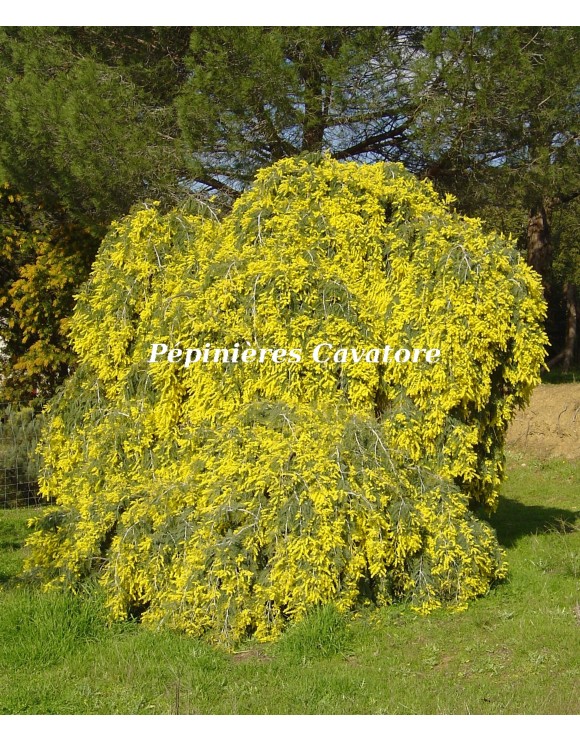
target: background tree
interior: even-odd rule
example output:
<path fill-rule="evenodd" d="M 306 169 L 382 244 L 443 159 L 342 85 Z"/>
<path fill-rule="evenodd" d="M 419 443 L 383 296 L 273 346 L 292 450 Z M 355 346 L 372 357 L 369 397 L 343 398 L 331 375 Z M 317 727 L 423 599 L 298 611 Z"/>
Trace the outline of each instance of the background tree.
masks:
<path fill-rule="evenodd" d="M 74 367 L 75 357 L 68 340 L 68 322 L 74 306 L 74 294 L 81 283 L 88 277 L 90 266 L 98 245 L 98 240 L 86 230 L 65 219 L 60 223 L 37 207 L 33 208 L 6 183 L 0 189 L 0 332 L 3 342 L 0 364 L 2 376 L 0 401 L 41 402 L 50 397 Z"/>
<path fill-rule="evenodd" d="M 152 198 L 168 205 L 192 195 L 218 194 L 226 208 L 251 181 L 258 168 L 299 152 L 328 150 L 337 160 L 402 161 L 411 172 L 431 179 L 439 189 L 456 193 L 458 210 L 485 217 L 488 225 L 517 235 L 530 263 L 541 273 L 550 308 L 547 325 L 552 343 L 552 361 L 571 365 L 577 333 L 578 235 L 575 219 L 578 192 L 578 28 L 271 27 L 226 28 L 81 28 L 10 28 L 0 31 L 0 174 L 28 201 L 101 237 L 110 221 L 128 212 L 133 203 Z"/>
<path fill-rule="evenodd" d="M 171 199 L 183 194 L 179 186 L 187 175 L 176 142 L 178 134 L 173 98 L 189 72 L 181 62 L 188 45 L 189 28 L 41 28 L 27 27 L 3 29 L 0 34 L 0 169 L 7 180 L 22 193 L 42 204 L 47 209 L 64 209 L 71 218 L 103 233 L 112 219 L 127 212 L 133 203 L 144 198 Z"/>
<path fill-rule="evenodd" d="M 198 179 L 219 188 L 242 186 L 250 182 L 257 168 L 281 158 L 304 152 L 330 151 L 336 159 L 378 159 L 408 162 L 410 155 L 405 136 L 416 113 L 416 102 L 409 97 L 412 62 L 421 52 L 425 30 L 418 28 L 295 27 L 291 28 L 250 28 L 199 28 L 192 32 L 187 64 L 191 72 L 176 102 L 182 133 L 190 151 Z"/>
<path fill-rule="evenodd" d="M 182 183 L 186 177 L 176 142 L 178 132 L 172 97 L 187 71 L 179 59 L 188 46 L 189 29 L 115 28 L 7 28 L 0 30 L 0 176 L 11 184 L 0 193 L 0 219 L 2 226 L 0 296 L 0 334 L 3 340 L 2 398 L 21 401 L 48 399 L 75 363 L 66 333 L 76 291 L 87 277 L 98 244 L 112 219 L 127 212 L 135 201 L 153 197 L 169 202 L 184 194 Z"/>
<path fill-rule="evenodd" d="M 200 28 L 81 28 L 5 28 L 0 35 L 1 148 L 0 165 L 7 179 L 25 194 L 38 193 L 47 205 L 55 200 L 77 218 L 102 224 L 127 211 L 133 203 L 144 198 L 174 199 L 183 195 L 183 189 L 207 186 L 230 193 L 251 181 L 257 168 L 286 156 L 329 149 L 337 159 L 370 157 L 409 162 L 404 135 L 415 115 L 416 103 L 408 96 L 412 61 L 421 51 L 425 28 L 296 27 Z"/>
<path fill-rule="evenodd" d="M 421 95 L 428 90 L 421 113 L 416 117 L 414 139 L 425 160 L 425 171 L 442 189 L 456 193 L 462 211 L 483 216 L 488 224 L 518 236 L 521 248 L 530 264 L 541 274 L 549 307 L 547 327 L 552 341 L 551 366 L 560 362 L 567 371 L 576 355 L 578 274 L 579 270 L 577 200 L 580 195 L 580 143 L 578 127 L 580 108 L 580 30 L 576 28 L 449 28 L 432 30 L 425 38 L 425 54 L 417 68 L 415 95 Z"/>

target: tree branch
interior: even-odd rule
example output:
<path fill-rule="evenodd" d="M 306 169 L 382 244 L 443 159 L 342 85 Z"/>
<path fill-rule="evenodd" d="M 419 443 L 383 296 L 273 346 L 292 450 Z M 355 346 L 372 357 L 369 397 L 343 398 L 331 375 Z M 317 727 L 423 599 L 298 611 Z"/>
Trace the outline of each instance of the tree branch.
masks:
<path fill-rule="evenodd" d="M 334 153 L 335 159 L 341 159 L 370 151 L 377 146 L 396 139 L 406 132 L 408 128 L 408 122 L 386 132 L 371 136 L 356 144 Z"/>
<path fill-rule="evenodd" d="M 225 184 L 209 175 L 205 174 L 200 176 L 195 176 L 195 181 L 219 191 L 233 198 L 237 198 L 241 195 L 239 191 Z"/>

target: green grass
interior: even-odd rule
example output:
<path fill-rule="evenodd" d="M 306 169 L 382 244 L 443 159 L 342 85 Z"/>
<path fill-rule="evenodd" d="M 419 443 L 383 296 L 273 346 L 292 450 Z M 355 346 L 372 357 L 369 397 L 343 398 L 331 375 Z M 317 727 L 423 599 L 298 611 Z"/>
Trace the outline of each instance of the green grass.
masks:
<path fill-rule="evenodd" d="M 33 514 L 35 510 L 25 509 L 0 509 L 0 587 L 17 575 L 22 565 L 23 555 L 22 544 L 27 534 L 26 522 Z"/>
<path fill-rule="evenodd" d="M 210 647 L 203 642 L 167 632 L 152 633 L 133 623 L 107 628 L 98 591 L 89 587 L 85 595 L 46 595 L 24 587 L 17 577 L 23 555 L 22 544 L 30 511 L 0 511 L 0 713 L 114 714 L 181 713 L 218 714 L 374 714 L 378 713 L 419 714 L 575 714 L 580 712 L 580 471 L 577 465 L 559 461 L 537 462 L 511 455 L 500 507 L 491 520 L 509 554 L 510 578 L 461 613 L 438 612 L 427 617 L 415 616 L 405 605 L 373 611 L 349 621 L 329 607 L 315 611 L 307 620 L 292 627 L 276 645 L 246 644 L 234 656 Z"/>

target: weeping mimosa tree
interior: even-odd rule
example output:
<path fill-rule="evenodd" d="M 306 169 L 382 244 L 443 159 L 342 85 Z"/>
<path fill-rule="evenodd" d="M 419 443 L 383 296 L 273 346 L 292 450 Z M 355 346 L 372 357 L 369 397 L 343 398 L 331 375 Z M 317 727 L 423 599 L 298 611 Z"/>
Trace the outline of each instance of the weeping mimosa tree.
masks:
<path fill-rule="evenodd" d="M 146 625 L 169 626 L 229 644 L 249 634 L 267 641 L 315 605 L 333 603 L 341 611 L 403 599 L 421 613 L 442 606 L 461 608 L 507 574 L 504 555 L 491 528 L 475 514 L 496 507 L 503 470 L 506 426 L 537 383 L 544 354 L 543 305 L 540 283 L 507 238 L 485 232 L 479 221 L 456 215 L 450 203 L 396 164 L 341 164 L 326 156 L 318 160 L 288 159 L 260 172 L 254 185 L 222 220 L 205 207 L 160 213 L 155 205 L 141 207 L 111 227 L 77 303 L 71 331 L 80 366 L 47 411 L 40 490 L 57 502 L 37 519 L 28 566 L 50 588 L 73 588 L 97 573 L 114 619 L 138 614 Z"/>

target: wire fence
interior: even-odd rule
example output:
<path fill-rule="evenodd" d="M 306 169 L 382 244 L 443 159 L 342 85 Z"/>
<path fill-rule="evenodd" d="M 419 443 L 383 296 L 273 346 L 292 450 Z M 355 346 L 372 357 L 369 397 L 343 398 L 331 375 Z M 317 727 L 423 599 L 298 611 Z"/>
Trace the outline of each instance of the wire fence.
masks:
<path fill-rule="evenodd" d="M 29 407 L 21 407 L 14 405 L 0 405 L 0 509 L 23 507 L 35 507 L 44 502 L 38 494 L 38 457 L 36 450 L 40 432 L 40 417 Z"/>

